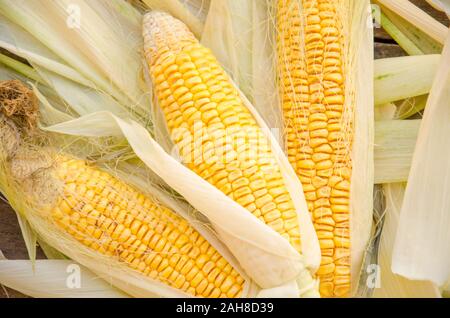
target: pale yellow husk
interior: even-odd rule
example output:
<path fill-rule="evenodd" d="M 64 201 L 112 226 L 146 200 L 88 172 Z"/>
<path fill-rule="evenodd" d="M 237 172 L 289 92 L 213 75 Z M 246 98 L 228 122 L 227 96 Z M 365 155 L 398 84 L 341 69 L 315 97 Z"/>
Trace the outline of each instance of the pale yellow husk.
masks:
<path fill-rule="evenodd" d="M 73 261 L 67 260 L 38 260 L 34 262 L 26 260 L 8 260 L 0 256 L 0 283 L 5 286 L 17 290 L 26 295 L 37 298 L 125 298 L 130 296 L 113 287 L 86 268 L 81 266 Z M 78 275 L 72 281 L 71 273 Z"/>
<path fill-rule="evenodd" d="M 384 223 L 379 247 L 378 280 L 378 285 L 374 287 L 373 297 L 380 298 L 432 298 L 441 297 L 439 289 L 432 282 L 426 281 L 417 281 L 409 280 L 399 275 L 394 274 L 391 270 L 391 264 L 393 245 L 397 231 L 398 223 L 406 184 L 401 183 L 383 184 L 383 191 L 386 202 L 386 207 L 384 213 Z"/>
<path fill-rule="evenodd" d="M 377 0 L 381 5 L 385 6 L 411 23 L 424 32 L 432 38 L 442 44 L 444 44 L 446 37 L 447 27 L 442 24 L 426 13 L 408 0 Z"/>
<path fill-rule="evenodd" d="M 421 125 L 413 157 L 412 164 L 400 217 L 393 254 L 393 261 L 392 266 L 393 272 L 411 279 L 432 281 L 439 286 L 443 286 L 448 280 L 450 276 L 450 237 L 450 223 L 448 187 L 450 166 L 448 159 L 450 155 L 448 144 L 450 110 L 449 106 L 450 92 L 450 36 L 447 38 L 437 74 L 432 87 Z"/>

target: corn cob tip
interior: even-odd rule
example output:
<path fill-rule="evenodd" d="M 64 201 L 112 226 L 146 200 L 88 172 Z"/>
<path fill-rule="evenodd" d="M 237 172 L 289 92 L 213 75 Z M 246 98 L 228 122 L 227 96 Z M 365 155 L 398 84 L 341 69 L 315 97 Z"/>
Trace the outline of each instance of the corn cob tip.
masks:
<path fill-rule="evenodd" d="M 197 41 L 194 35 L 183 22 L 162 11 L 152 11 L 144 15 L 143 22 L 144 51 L 147 59 L 153 60 L 164 53 L 175 52 L 179 51 L 183 44 Z"/>

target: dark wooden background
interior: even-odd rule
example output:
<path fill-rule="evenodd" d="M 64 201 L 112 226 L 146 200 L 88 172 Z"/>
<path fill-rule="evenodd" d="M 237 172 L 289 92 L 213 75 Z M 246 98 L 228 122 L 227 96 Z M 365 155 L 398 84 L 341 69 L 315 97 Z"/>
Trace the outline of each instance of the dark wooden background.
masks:
<path fill-rule="evenodd" d="M 8 259 L 27 259 L 27 251 L 20 233 L 20 229 L 17 221 L 17 217 L 4 198 L 0 196 L 0 249 Z M 377 59 L 382 58 L 407 55 L 383 29 L 375 29 L 375 56 Z M 425 0 L 410 0 L 414 3 L 446 25 L 449 25 L 447 18 L 444 14 L 435 10 L 427 4 Z M 0 298 L 8 297 L 15 298 L 27 297 L 20 293 L 0 285 Z M 40 258 L 46 258 L 39 248 L 38 250 L 37 257 Z"/>

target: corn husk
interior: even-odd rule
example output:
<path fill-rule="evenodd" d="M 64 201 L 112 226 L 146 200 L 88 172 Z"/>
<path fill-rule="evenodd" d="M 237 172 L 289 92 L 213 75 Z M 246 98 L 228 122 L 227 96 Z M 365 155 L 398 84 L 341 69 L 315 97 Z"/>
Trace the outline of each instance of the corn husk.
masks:
<path fill-rule="evenodd" d="M 375 124 L 375 175 L 375 184 L 402 182 L 406 181 L 408 177 L 412 159 L 421 120 L 386 120 L 384 121 L 377 121 Z"/>
<path fill-rule="evenodd" d="M 446 137 L 449 132 L 449 126 L 450 74 L 450 66 L 448 62 L 450 55 L 450 37 L 448 35 L 438 70 L 423 117 L 415 150 L 399 222 L 393 254 L 392 271 L 409 279 L 433 281 L 438 286 L 444 285 L 450 277 L 450 234 L 448 230 L 450 226 L 450 203 L 446 187 L 448 180 L 450 166 L 448 160 L 449 156 Z"/>
<path fill-rule="evenodd" d="M 399 44 L 401 48 L 405 50 L 408 55 L 439 54 L 442 50 L 442 43 L 433 39 L 410 21 L 400 16 L 395 11 L 389 10 L 387 7 L 383 6 L 378 8 L 379 12 L 378 18 L 378 22 L 389 35 Z M 376 0 L 375 4 L 379 4 Z"/>
<path fill-rule="evenodd" d="M 386 16 L 386 14 L 379 9 L 379 13 L 376 19 L 377 23 L 382 26 L 385 31 L 395 40 L 408 55 L 421 55 L 425 53 L 407 36 Z"/>
<path fill-rule="evenodd" d="M 419 56 L 413 56 L 375 60 L 375 81 L 374 92 L 376 97 L 375 100 L 377 105 L 385 104 L 391 102 L 402 100 L 407 98 L 426 94 L 430 91 L 433 79 L 436 73 L 438 65 L 440 59 L 440 55 L 423 55 Z"/>
<path fill-rule="evenodd" d="M 374 161 L 373 147 L 374 135 L 374 113 L 373 106 L 374 94 L 372 86 L 374 71 L 371 62 L 373 58 L 373 29 L 367 27 L 367 21 L 372 21 L 369 1 L 351 1 L 351 17 L 352 17 L 350 38 L 348 40 L 350 44 L 347 60 L 348 76 L 346 85 L 349 89 L 346 103 L 353 103 L 354 111 L 354 138 L 352 150 L 353 171 L 351 179 L 351 200 L 350 207 L 351 215 L 350 219 L 351 225 L 351 256 L 352 288 L 356 287 L 359 280 L 362 262 L 370 238 L 372 225 L 373 199 Z"/>
<path fill-rule="evenodd" d="M 444 44 L 446 38 L 447 28 L 408 0 L 377 0 L 377 2 L 391 10 L 425 33 L 440 44 Z"/>
<path fill-rule="evenodd" d="M 15 289 L 28 296 L 40 298 L 125 298 L 129 296 L 113 287 L 105 281 L 101 279 L 86 268 L 68 260 L 38 260 L 33 262 L 26 260 L 8 260 L 0 255 L 0 283 L 5 286 Z M 74 270 L 79 271 L 79 285 L 77 280 L 72 284 L 68 284 L 69 274 Z"/>
<path fill-rule="evenodd" d="M 380 298 L 433 298 L 441 296 L 439 289 L 433 283 L 425 281 L 415 281 L 409 280 L 401 276 L 394 274 L 391 270 L 391 264 L 393 245 L 397 230 L 401 207 L 403 200 L 404 192 L 406 184 L 401 183 L 383 184 L 383 190 L 386 200 L 386 207 L 384 213 L 384 223 L 379 250 L 379 285 L 374 288 L 373 297 Z"/>

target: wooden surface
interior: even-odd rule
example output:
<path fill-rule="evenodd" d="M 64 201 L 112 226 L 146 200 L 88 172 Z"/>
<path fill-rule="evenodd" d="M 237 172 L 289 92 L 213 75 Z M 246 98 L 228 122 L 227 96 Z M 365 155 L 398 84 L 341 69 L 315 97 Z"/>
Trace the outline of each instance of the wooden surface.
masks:
<path fill-rule="evenodd" d="M 27 259 L 27 251 L 20 233 L 20 228 L 15 214 L 2 197 L 0 197 L 0 249 L 8 259 Z M 383 29 L 375 29 L 375 57 L 378 59 L 388 57 L 402 56 L 406 54 L 391 38 Z M 414 3 L 440 21 L 444 24 L 448 25 L 448 20 L 444 14 L 436 11 L 427 4 L 425 0 L 410 0 Z M 20 293 L 0 285 L 0 297 L 7 297 L 16 298 L 27 297 Z M 38 254 L 38 258 L 44 258 L 43 253 L 39 249 Z"/>

